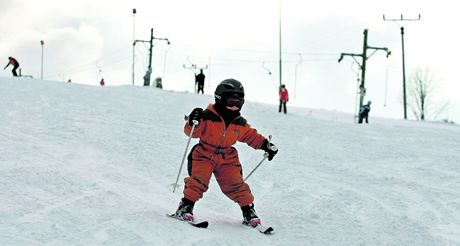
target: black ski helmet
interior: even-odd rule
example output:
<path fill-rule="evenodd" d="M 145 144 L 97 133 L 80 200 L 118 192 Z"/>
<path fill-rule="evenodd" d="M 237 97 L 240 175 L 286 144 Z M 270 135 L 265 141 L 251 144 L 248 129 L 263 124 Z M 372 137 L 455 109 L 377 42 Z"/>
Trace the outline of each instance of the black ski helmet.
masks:
<path fill-rule="evenodd" d="M 216 87 L 215 94 L 215 98 L 218 99 L 222 99 L 222 95 L 225 94 L 231 94 L 235 93 L 240 94 L 243 98 L 244 96 L 244 88 L 242 84 L 238 81 L 234 79 L 227 79 L 220 82 L 220 84 Z"/>

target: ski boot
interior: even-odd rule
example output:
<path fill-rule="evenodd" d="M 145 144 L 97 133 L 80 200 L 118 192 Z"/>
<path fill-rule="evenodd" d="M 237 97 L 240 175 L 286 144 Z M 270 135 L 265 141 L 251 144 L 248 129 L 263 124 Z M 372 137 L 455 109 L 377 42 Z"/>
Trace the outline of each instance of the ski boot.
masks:
<path fill-rule="evenodd" d="M 256 227 L 256 226 L 261 224 L 261 222 L 255 211 L 254 206 L 254 204 L 252 204 L 245 206 L 241 207 L 241 208 L 243 215 L 243 224 L 253 226 L 251 227 Z"/>
<path fill-rule="evenodd" d="M 175 214 L 175 215 L 178 219 L 186 221 L 193 222 L 193 212 L 194 202 L 189 200 L 183 197 Z"/>

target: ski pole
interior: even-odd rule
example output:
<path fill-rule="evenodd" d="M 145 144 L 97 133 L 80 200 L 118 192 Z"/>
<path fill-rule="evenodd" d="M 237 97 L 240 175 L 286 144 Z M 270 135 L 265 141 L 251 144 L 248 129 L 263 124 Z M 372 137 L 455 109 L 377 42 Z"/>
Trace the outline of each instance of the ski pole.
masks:
<path fill-rule="evenodd" d="M 193 133 L 195 128 L 199 123 L 197 120 L 193 120 L 193 125 L 191 129 L 191 130 L 187 143 L 185 150 L 180 167 L 176 180 L 176 181 L 174 185 L 173 193 L 175 193 L 176 187 L 178 186 L 178 182 L 183 165 L 188 149 L 192 136 Z"/>
<path fill-rule="evenodd" d="M 263 156 L 263 158 L 256 166 L 247 176 L 244 180 L 245 182 L 256 170 L 265 160 L 266 159 L 268 158 L 268 154 L 266 151 Z M 268 146 L 270 146 L 270 144 L 272 136 L 270 135 L 269 134 Z"/>

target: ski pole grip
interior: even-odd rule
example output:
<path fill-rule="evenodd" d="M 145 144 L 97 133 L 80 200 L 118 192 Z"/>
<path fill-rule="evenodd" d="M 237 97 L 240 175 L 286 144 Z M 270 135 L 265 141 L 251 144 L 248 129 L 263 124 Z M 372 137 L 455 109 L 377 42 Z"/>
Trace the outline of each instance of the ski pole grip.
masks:
<path fill-rule="evenodd" d="M 267 147 L 270 148 L 271 148 L 270 141 L 271 143 L 272 135 L 270 135 L 268 136 L 268 140 Z M 266 151 L 263 155 L 264 158 L 268 158 L 269 155 Z"/>
<path fill-rule="evenodd" d="M 272 138 L 272 135 L 269 135 L 268 146 L 267 147 L 271 149 L 273 151 L 279 150 L 278 149 L 275 145 L 271 145 L 270 143 Z"/>

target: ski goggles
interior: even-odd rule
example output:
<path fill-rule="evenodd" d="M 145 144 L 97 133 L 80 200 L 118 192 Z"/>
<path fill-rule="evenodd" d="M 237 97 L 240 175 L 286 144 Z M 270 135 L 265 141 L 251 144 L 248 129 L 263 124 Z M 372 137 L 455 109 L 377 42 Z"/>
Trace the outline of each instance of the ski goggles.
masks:
<path fill-rule="evenodd" d="M 245 96 L 240 93 L 231 93 L 233 94 L 225 95 L 224 94 L 223 99 L 225 102 L 226 107 L 231 110 L 240 110 L 245 102 L 244 97 Z"/>

